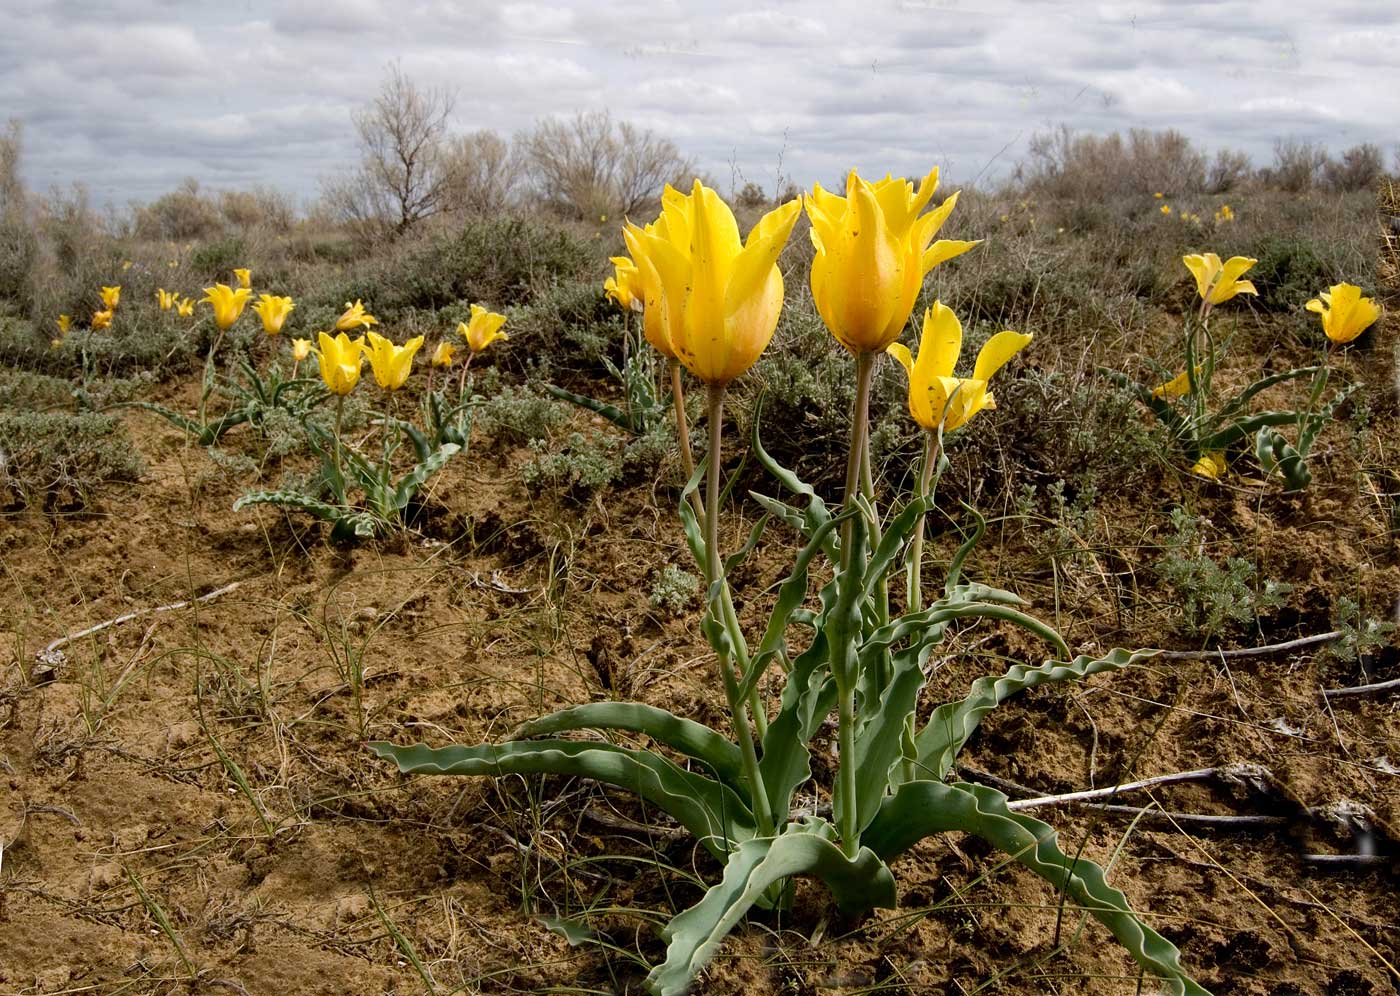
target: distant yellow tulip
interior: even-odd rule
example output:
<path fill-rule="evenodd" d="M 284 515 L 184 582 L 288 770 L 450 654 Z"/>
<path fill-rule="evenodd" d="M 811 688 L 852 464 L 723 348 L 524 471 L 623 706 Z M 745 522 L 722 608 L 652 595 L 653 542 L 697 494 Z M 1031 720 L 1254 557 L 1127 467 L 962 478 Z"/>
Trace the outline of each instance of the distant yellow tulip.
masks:
<path fill-rule="evenodd" d="M 363 351 L 368 358 L 377 383 L 386 390 L 397 390 L 404 385 L 411 371 L 413 358 L 424 342 L 424 336 L 415 337 L 400 347 L 388 339 L 370 330 L 366 335 Z"/>
<path fill-rule="evenodd" d="M 1165 215 L 1169 215 L 1173 212 L 1169 204 L 1163 204 L 1159 209 L 1161 214 Z"/>
<path fill-rule="evenodd" d="M 168 292 L 161 288 L 156 290 L 156 295 L 160 309 L 166 312 L 176 305 L 178 295 L 174 292 Z"/>
<path fill-rule="evenodd" d="M 98 311 L 93 314 L 90 325 L 93 330 L 101 330 L 109 327 L 113 317 L 113 312 L 110 308 L 102 311 Z"/>
<path fill-rule="evenodd" d="M 941 425 L 945 433 L 957 429 L 982 410 L 995 408 L 994 397 L 987 391 L 988 379 L 1033 339 L 1031 335 L 1004 330 L 991 337 L 978 353 L 972 378 L 958 378 L 954 373 L 962 343 L 962 326 L 953 311 L 936 301 L 925 313 L 917 361 L 902 343 L 891 343 L 886 350 L 901 363 L 909 377 L 909 409 L 914 420 L 926 430 L 936 430 Z"/>
<path fill-rule="evenodd" d="M 125 271 L 129 270 L 133 264 L 131 260 L 123 260 L 121 264 L 121 269 Z"/>
<path fill-rule="evenodd" d="M 193 317 L 195 302 L 192 298 L 185 297 L 177 305 L 177 312 L 180 317 Z"/>
<path fill-rule="evenodd" d="M 201 303 L 209 303 L 214 311 L 215 323 L 222 332 L 228 330 L 240 317 L 251 294 L 250 290 L 246 288 L 233 289 L 221 283 L 209 288 L 204 288 L 206 296 L 201 299 Z"/>
<path fill-rule="evenodd" d="M 297 364 L 303 361 L 312 353 L 312 344 L 309 339 L 299 338 L 292 339 L 292 351 L 294 360 Z"/>
<path fill-rule="evenodd" d="M 361 300 L 357 299 L 353 304 L 346 302 L 345 311 L 335 322 L 335 331 L 346 332 L 360 327 L 367 328 L 379 324 L 378 319 L 366 312 Z"/>
<path fill-rule="evenodd" d="M 615 276 L 607 278 L 604 283 L 605 295 L 625 311 L 642 311 L 644 305 L 641 274 L 638 266 L 629 258 L 624 256 L 610 258 L 615 268 Z"/>
<path fill-rule="evenodd" d="M 66 335 L 71 327 L 72 319 L 70 314 L 60 314 L 56 320 L 56 324 L 61 335 Z"/>
<path fill-rule="evenodd" d="M 1164 193 L 1160 191 L 1154 193 L 1154 198 L 1159 200 L 1164 198 Z"/>
<path fill-rule="evenodd" d="M 270 335 L 279 334 L 286 319 L 295 306 L 291 297 L 287 296 L 278 296 L 265 293 L 260 295 L 259 301 L 254 305 L 252 310 L 259 315 L 265 332 Z"/>
<path fill-rule="evenodd" d="M 105 311 L 114 311 L 118 304 L 122 288 L 120 285 L 110 287 L 104 286 L 101 290 L 101 296 Z"/>
<path fill-rule="evenodd" d="M 470 323 L 459 322 L 457 330 L 465 339 L 473 353 L 478 353 L 484 350 L 497 339 L 509 339 L 508 335 L 500 330 L 506 320 L 506 316 L 488 311 L 480 305 L 472 304 L 470 308 Z"/>
<path fill-rule="evenodd" d="M 746 242 L 741 241 L 733 213 L 716 192 L 696 180 L 689 196 L 674 194 L 662 200 L 665 224 L 642 236 L 648 262 L 658 277 L 664 336 L 685 368 L 710 386 L 724 386 L 752 366 L 771 340 L 783 303 L 783 279 L 776 263 L 802 208 L 797 198 L 765 214 L 751 230 Z"/>
<path fill-rule="evenodd" d="M 1245 272 L 1257 263 L 1257 259 L 1239 256 L 1234 257 L 1223 263 L 1216 253 L 1183 255 L 1183 263 L 1194 276 L 1200 297 L 1205 305 L 1213 305 L 1225 302 L 1242 293 L 1254 295 L 1258 293 L 1251 281 L 1238 279 Z"/>
<path fill-rule="evenodd" d="M 361 340 L 351 340 L 343 331 L 333 338 L 323 331 L 319 336 L 320 347 L 318 355 L 321 376 L 328 389 L 335 394 L 343 396 L 349 394 L 359 381 L 364 357 Z"/>
<path fill-rule="evenodd" d="M 431 365 L 435 367 L 447 367 L 451 365 L 453 361 L 454 346 L 450 343 L 444 340 L 438 344 L 431 358 Z"/>
<path fill-rule="evenodd" d="M 247 268 L 235 268 L 233 272 L 240 288 L 247 289 L 251 289 L 251 271 Z"/>
<path fill-rule="evenodd" d="M 1320 293 L 1321 300 L 1313 299 L 1306 303 L 1305 308 L 1320 315 L 1324 332 L 1334 343 L 1345 344 L 1354 340 L 1380 317 L 1382 309 L 1372 298 L 1362 297 L 1360 287 L 1346 283 L 1330 286 L 1329 291 Z"/>

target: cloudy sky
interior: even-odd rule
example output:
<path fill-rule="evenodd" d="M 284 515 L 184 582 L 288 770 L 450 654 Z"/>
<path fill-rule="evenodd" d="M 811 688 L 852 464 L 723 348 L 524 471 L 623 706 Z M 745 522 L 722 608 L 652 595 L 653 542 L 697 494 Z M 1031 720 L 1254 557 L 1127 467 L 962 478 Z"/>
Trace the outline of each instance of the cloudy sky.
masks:
<path fill-rule="evenodd" d="M 82 182 L 98 204 L 150 199 L 192 176 L 213 189 L 274 185 L 304 200 L 315 196 L 319 178 L 354 161 L 353 110 L 372 98 L 391 59 L 415 82 L 456 91 L 455 127 L 514 133 L 546 115 L 601 109 L 669 136 L 725 186 L 752 179 L 772 189 L 780 172 L 803 185 L 834 180 L 847 168 L 922 174 L 933 163 L 959 184 L 1010 171 L 1033 133 L 1063 123 L 1084 131 L 1178 127 L 1211 151 L 1229 145 L 1267 163 L 1276 137 L 1320 140 L 1335 150 L 1370 140 L 1392 155 L 1400 116 L 1400 5 L 1388 0 L 1320 5 L 1289 0 L 1260 3 L 1061 3 L 994 0 L 708 0 L 614 0 L 489 3 L 482 0 L 110 0 L 4 0 L 0 45 L 0 117 L 16 115 L 25 123 L 25 177 L 34 190 Z"/>

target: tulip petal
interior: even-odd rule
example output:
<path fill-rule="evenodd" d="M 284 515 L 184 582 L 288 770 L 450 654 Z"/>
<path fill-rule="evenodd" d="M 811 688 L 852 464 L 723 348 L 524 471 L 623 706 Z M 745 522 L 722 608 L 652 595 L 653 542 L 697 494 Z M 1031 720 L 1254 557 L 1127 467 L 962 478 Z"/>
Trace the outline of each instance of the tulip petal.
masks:
<path fill-rule="evenodd" d="M 1018 352 L 1032 340 L 1033 336 L 1008 330 L 997 333 L 986 342 L 979 352 L 975 365 L 973 378 L 984 382 L 988 380 Z"/>
<path fill-rule="evenodd" d="M 954 240 L 939 240 L 923 252 L 921 263 L 921 268 L 925 275 L 938 265 L 964 253 L 979 245 L 981 240 L 968 241 Z"/>
<path fill-rule="evenodd" d="M 922 378 L 952 377 L 961 348 L 963 332 L 960 321 L 951 309 L 936 301 L 925 313 L 916 368 Z"/>
<path fill-rule="evenodd" d="M 899 342 L 894 342 L 886 347 L 886 353 L 892 356 L 904 367 L 906 374 L 912 376 L 914 368 L 913 358 L 911 352 L 907 346 Z"/>
<path fill-rule="evenodd" d="M 775 265 L 784 248 L 801 209 L 800 201 L 794 200 L 767 213 L 751 231 L 747 244 L 734 261 L 725 300 L 725 314 L 731 315 L 766 284 L 770 272 Z"/>

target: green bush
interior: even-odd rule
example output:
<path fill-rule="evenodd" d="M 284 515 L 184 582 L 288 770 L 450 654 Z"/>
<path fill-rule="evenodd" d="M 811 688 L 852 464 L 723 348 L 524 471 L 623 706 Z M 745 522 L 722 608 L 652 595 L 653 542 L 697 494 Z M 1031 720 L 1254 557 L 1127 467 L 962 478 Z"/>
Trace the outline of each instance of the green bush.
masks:
<path fill-rule="evenodd" d="M 233 278 L 232 270 L 249 265 L 248 249 L 244 240 L 237 236 L 230 236 L 201 244 L 192 251 L 190 258 L 190 266 L 199 277 L 229 284 Z"/>
<path fill-rule="evenodd" d="M 1273 311 L 1292 311 L 1301 307 L 1332 283 L 1318 247 L 1307 239 L 1291 236 L 1268 236 L 1261 240 L 1253 253 L 1259 261 L 1248 274 L 1258 291 L 1257 303 L 1260 307 Z"/>
<path fill-rule="evenodd" d="M 141 459 L 118 419 L 94 413 L 40 412 L 0 413 L 0 487 L 13 510 L 42 499 L 45 509 L 81 507 L 89 503 L 93 490 L 109 481 L 136 481 L 144 471 Z"/>

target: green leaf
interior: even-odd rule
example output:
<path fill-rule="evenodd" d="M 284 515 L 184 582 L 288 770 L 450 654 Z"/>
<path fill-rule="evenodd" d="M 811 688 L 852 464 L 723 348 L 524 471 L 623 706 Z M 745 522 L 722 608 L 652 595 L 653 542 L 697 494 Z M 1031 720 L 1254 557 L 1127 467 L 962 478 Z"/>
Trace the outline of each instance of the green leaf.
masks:
<path fill-rule="evenodd" d="M 890 772 L 904 757 L 903 743 L 908 718 L 913 715 L 925 678 L 919 653 L 893 658 L 894 672 L 884 690 L 877 707 L 866 714 L 866 720 L 857 732 L 853 762 L 843 758 L 841 764 L 854 763 L 857 771 L 855 808 L 858 834 L 878 815 L 881 803 L 891 785 Z M 833 790 L 833 817 L 838 826 L 846 826 L 843 818 L 847 803 L 841 790 L 841 782 L 838 778 Z"/>
<path fill-rule="evenodd" d="M 774 883 L 798 874 L 812 874 L 827 884 L 842 911 L 861 911 L 876 907 L 894 907 L 896 900 L 895 882 L 888 868 L 866 847 L 851 860 L 828 838 L 829 827 L 812 821 L 802 825 L 792 824 L 778 837 L 756 838 L 744 842 L 730 855 L 721 881 L 710 889 L 700 902 L 675 917 L 662 932 L 668 943 L 666 960 L 649 974 L 644 985 L 656 996 L 677 996 L 689 992 L 696 975 L 716 955 L 725 936 Z"/>
<path fill-rule="evenodd" d="M 551 384 L 545 384 L 544 389 L 555 397 L 572 403 L 602 416 L 626 431 L 631 432 L 639 431 L 632 418 L 622 409 L 612 404 L 600 401 L 587 396 L 581 395 Z"/>
<path fill-rule="evenodd" d="M 1151 389 L 1134 381 L 1123 373 L 1100 366 L 1099 372 L 1116 384 L 1134 394 L 1138 401 L 1148 408 L 1156 418 L 1171 429 L 1174 435 L 1180 435 L 1186 424 L 1186 420 L 1169 401 L 1154 396 Z"/>
<path fill-rule="evenodd" d="M 564 740 L 547 740 L 433 748 L 424 744 L 402 747 L 383 742 L 372 742 L 367 745 L 378 757 L 393 760 L 403 774 L 480 775 L 497 777 L 510 774 L 552 774 L 583 777 L 627 789 L 662 810 L 691 832 L 710 852 L 723 861 L 735 843 L 752 837 L 755 829 L 753 813 L 733 790 L 698 773 L 686 771 L 667 759 L 653 753 L 606 744 Z"/>
<path fill-rule="evenodd" d="M 706 765 L 731 786 L 743 783 L 743 763 L 738 746 L 707 726 L 657 707 L 631 702 L 599 702 L 572 707 L 527 722 L 511 735 L 511 740 L 522 740 L 584 729 L 619 730 L 640 733 Z"/>
<path fill-rule="evenodd" d="M 1263 427 L 1292 424 L 1297 421 L 1298 413 L 1294 411 L 1269 411 L 1235 420 L 1198 442 L 1199 451 L 1196 455 L 1207 452 L 1223 450 L 1253 434 Z"/>
<path fill-rule="evenodd" d="M 330 504 L 298 492 L 288 491 L 259 491 L 246 494 L 238 499 L 233 506 L 232 511 L 239 511 L 248 506 L 260 504 L 273 504 L 303 511 L 333 524 L 340 535 L 351 534 L 361 537 L 372 537 L 377 530 L 379 523 L 372 514 L 359 510 Z"/>
<path fill-rule="evenodd" d="M 986 520 L 976 508 L 965 502 L 960 502 L 963 508 L 973 516 L 975 522 L 973 533 L 958 547 L 950 564 L 945 582 L 945 592 L 951 595 L 960 583 L 963 564 L 986 532 Z"/>
<path fill-rule="evenodd" d="M 930 834 L 959 830 L 983 838 L 1068 895 L 1107 928 L 1145 970 L 1162 979 L 1175 996 L 1209 996 L 1208 992 L 1188 976 L 1180 963 L 1180 951 L 1135 915 L 1122 892 L 1108 884 L 1102 867 L 1084 858 L 1071 859 L 1058 847 L 1056 830 L 1038 819 L 1008 810 L 1006 796 L 986 786 L 922 780 L 906 783 L 886 803 L 879 816 L 862 837 L 866 845 L 887 861 Z"/>
<path fill-rule="evenodd" d="M 460 451 L 460 447 L 453 443 L 445 443 L 436 452 L 413 467 L 399 482 L 394 492 L 395 509 L 401 514 L 418 490 L 426 481 L 443 468 L 450 459 Z"/>
<path fill-rule="evenodd" d="M 779 464 L 763 447 L 759 431 L 762 423 L 762 410 L 767 391 L 761 392 L 756 402 L 752 419 L 751 451 L 763 466 L 785 487 L 794 494 L 809 499 L 806 515 L 809 532 L 832 517 L 828 508 L 812 487 L 802 481 L 791 471 Z"/>
<path fill-rule="evenodd" d="M 977 678 L 964 700 L 938 706 L 916 738 L 919 766 L 929 777 L 940 781 L 952 771 L 958 753 L 976 730 L 982 718 L 1008 697 L 1029 687 L 1079 679 L 1100 672 L 1117 670 L 1155 656 L 1161 651 L 1115 649 L 1099 659 L 1082 654 L 1069 663 L 1051 660 L 1037 667 L 1015 664 L 1002 676 Z"/>
<path fill-rule="evenodd" d="M 1259 393 L 1279 383 L 1315 374 L 1320 368 L 1316 366 L 1301 368 L 1297 368 L 1264 377 L 1243 389 L 1214 414 L 1214 418 L 1217 425 L 1241 412 L 1249 401 Z"/>
<path fill-rule="evenodd" d="M 913 533 L 924 515 L 936 506 L 936 500 L 931 496 L 913 498 L 887 525 L 884 534 L 879 540 L 867 564 L 865 580 L 865 599 L 872 598 L 878 583 L 892 567 L 905 543 Z"/>
<path fill-rule="evenodd" d="M 1255 454 L 1266 474 L 1272 474 L 1277 470 L 1286 482 L 1288 491 L 1299 491 L 1305 489 L 1313 477 L 1302 454 L 1290 444 L 1284 436 L 1272 427 L 1263 427 L 1256 434 Z"/>

